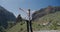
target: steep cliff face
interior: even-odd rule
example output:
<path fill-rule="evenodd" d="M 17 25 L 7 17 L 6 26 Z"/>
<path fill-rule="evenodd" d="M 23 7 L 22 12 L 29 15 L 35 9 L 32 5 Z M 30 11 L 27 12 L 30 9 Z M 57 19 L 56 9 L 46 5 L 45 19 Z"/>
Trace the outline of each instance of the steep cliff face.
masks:
<path fill-rule="evenodd" d="M 15 21 L 16 19 L 17 18 L 13 15 L 14 14 L 8 11 L 4 8 L 1 6 L 0 7 L 0 26 L 2 26 L 6 28 L 8 25 L 7 21 Z"/>
<path fill-rule="evenodd" d="M 49 7 L 43 8 L 41 9 L 32 14 L 33 21 L 34 20 L 38 19 L 42 17 L 43 17 L 43 16 L 51 13 L 55 13 L 56 11 L 60 11 L 60 6 L 54 6 L 56 7 L 51 6 L 47 6 Z"/>

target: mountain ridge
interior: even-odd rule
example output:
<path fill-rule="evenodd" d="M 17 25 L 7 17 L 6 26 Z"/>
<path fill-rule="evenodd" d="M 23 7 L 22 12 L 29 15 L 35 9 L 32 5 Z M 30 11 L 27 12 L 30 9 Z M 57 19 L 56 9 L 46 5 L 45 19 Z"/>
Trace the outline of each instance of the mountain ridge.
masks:
<path fill-rule="evenodd" d="M 6 28 L 7 28 L 8 24 L 8 21 L 15 21 L 16 19 L 16 18 L 12 12 L 10 12 L 4 8 L 5 7 L 0 6 L 0 26 L 2 26 Z"/>
<path fill-rule="evenodd" d="M 41 9 L 32 14 L 32 19 L 35 20 L 46 15 L 51 13 L 55 13 L 56 11 L 60 11 L 60 6 L 47 6 L 49 7 L 43 8 Z"/>

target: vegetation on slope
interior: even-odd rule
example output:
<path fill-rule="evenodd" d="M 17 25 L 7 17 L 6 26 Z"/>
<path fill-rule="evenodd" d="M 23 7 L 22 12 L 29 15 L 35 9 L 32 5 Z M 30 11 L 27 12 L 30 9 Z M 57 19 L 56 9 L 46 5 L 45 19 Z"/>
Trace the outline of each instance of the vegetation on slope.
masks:
<path fill-rule="evenodd" d="M 60 12 L 58 12 L 44 16 L 40 18 L 34 22 L 33 23 L 33 29 L 38 30 L 60 30 Z"/>
<path fill-rule="evenodd" d="M 60 12 L 56 12 L 56 13 L 49 14 L 44 16 L 40 18 L 36 21 L 33 21 L 32 23 L 33 31 L 36 30 L 34 31 L 39 30 L 60 30 Z M 27 30 L 26 26 L 27 28 L 26 23 L 27 22 L 23 21 L 19 23 L 14 26 L 10 29 L 7 30 L 7 32 L 26 32 Z"/>
<path fill-rule="evenodd" d="M 26 23 L 25 22 L 22 22 L 18 23 L 10 29 L 6 30 L 8 32 L 26 32 Z"/>

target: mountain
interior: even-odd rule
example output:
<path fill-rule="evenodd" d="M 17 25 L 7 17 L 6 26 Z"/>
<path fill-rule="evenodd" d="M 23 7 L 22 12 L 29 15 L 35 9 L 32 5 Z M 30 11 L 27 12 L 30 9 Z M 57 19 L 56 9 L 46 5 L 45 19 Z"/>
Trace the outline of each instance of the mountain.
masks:
<path fill-rule="evenodd" d="M 33 21 L 33 24 L 34 28 L 32 29 L 39 30 L 60 30 L 60 11 L 57 11 L 57 12 L 46 15 L 42 17 L 35 21 Z"/>
<path fill-rule="evenodd" d="M 2 26 L 6 28 L 7 28 L 8 24 L 8 21 L 15 21 L 16 19 L 16 18 L 13 13 L 10 12 L 1 6 L 0 7 L 0 26 Z"/>
<path fill-rule="evenodd" d="M 56 11 L 60 11 L 60 6 L 49 6 L 45 8 L 43 8 L 41 9 L 32 14 L 32 19 L 35 20 L 36 20 L 46 15 L 51 13 L 55 13 Z"/>
<path fill-rule="evenodd" d="M 60 11 L 58 12 L 54 12 L 56 13 L 46 15 L 38 19 L 38 21 L 33 21 L 32 23 L 33 31 L 37 31 L 44 30 L 60 30 Z M 27 26 L 25 25 L 27 25 L 25 21 L 24 21 L 17 23 L 17 24 L 8 30 L 5 31 L 8 32 L 27 32 L 27 28 L 26 30 Z M 22 24 L 22 25 L 21 26 L 21 24 Z"/>
<path fill-rule="evenodd" d="M 33 28 L 33 31 L 40 31 L 40 30 L 60 30 L 60 7 L 57 6 L 55 7 L 50 6 L 46 8 L 42 8 L 42 9 L 40 9 L 39 11 L 37 11 L 33 15 L 35 17 L 34 20 L 36 20 L 36 21 L 32 21 L 32 28 Z M 26 26 L 27 24 L 26 24 L 26 21 L 22 21 L 17 23 L 16 25 L 11 28 L 9 30 L 6 30 L 6 32 L 27 32 L 27 29 L 26 30 L 27 26 Z M 22 19 L 20 18 L 20 15 L 18 15 L 17 19 Z M 40 16 L 39 16 L 40 15 Z M 37 19 L 37 20 L 36 19 Z"/>

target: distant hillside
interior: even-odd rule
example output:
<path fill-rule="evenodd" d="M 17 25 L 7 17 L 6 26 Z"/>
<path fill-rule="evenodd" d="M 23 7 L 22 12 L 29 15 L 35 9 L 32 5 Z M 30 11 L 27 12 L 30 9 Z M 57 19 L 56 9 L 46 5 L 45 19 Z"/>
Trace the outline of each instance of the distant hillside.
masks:
<path fill-rule="evenodd" d="M 0 26 L 2 26 L 6 28 L 7 28 L 8 24 L 7 22 L 10 21 L 15 21 L 16 19 L 16 18 L 13 13 L 12 13 L 8 11 L 4 8 L 1 6 L 0 7 Z"/>
<path fill-rule="evenodd" d="M 33 29 L 38 30 L 60 30 L 60 11 L 52 14 L 50 14 L 46 15 L 40 18 L 36 21 L 33 22 Z"/>
<path fill-rule="evenodd" d="M 50 14 L 46 15 L 40 18 L 36 21 L 33 21 L 32 23 L 33 31 L 37 31 L 44 30 L 60 30 L 60 11 L 52 14 Z M 24 21 L 23 21 L 19 23 L 14 26 L 8 30 L 5 31 L 7 32 L 26 32 L 27 30 L 26 22 Z"/>
<path fill-rule="evenodd" d="M 34 13 L 33 14 L 32 16 L 33 20 L 36 20 L 46 15 L 51 13 L 55 13 L 56 11 L 60 11 L 60 6 L 54 6 L 56 7 L 52 6 L 47 6 L 49 7 L 43 8 L 39 10 Z"/>

